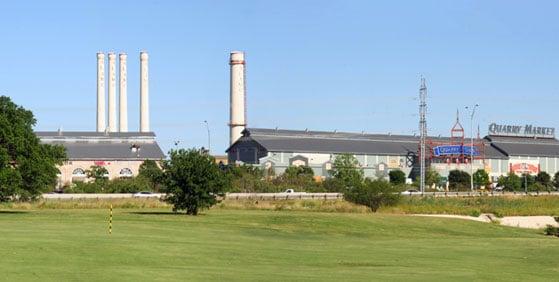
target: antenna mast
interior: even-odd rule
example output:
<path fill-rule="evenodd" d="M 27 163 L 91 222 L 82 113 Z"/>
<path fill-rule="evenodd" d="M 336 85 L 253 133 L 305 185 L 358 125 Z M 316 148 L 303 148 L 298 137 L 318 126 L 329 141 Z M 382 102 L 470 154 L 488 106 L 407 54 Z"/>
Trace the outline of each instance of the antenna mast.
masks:
<path fill-rule="evenodd" d="M 426 100 L 427 90 L 425 82 L 425 78 L 421 77 L 421 84 L 419 93 L 420 97 L 420 102 L 419 113 L 420 119 L 419 123 L 420 139 L 420 190 L 423 194 L 425 191 L 426 169 L 426 141 L 427 135 L 426 112 L 426 106 L 427 108 Z"/>

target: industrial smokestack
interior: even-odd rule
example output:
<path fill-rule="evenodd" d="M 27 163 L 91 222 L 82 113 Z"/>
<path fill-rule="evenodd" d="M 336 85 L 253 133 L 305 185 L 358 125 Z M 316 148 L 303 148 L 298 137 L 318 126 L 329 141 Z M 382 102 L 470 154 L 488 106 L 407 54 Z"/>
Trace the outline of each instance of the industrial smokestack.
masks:
<path fill-rule="evenodd" d="M 140 132 L 150 132 L 149 121 L 149 95 L 148 72 L 148 56 L 147 52 L 141 52 L 140 55 Z"/>
<path fill-rule="evenodd" d="M 125 53 L 119 54 L 119 132 L 128 132 L 127 105 L 127 56 Z"/>
<path fill-rule="evenodd" d="M 104 132 L 106 127 L 105 112 L 105 66 L 104 61 L 105 55 L 102 53 L 97 53 L 97 122 L 96 124 L 97 132 Z"/>
<path fill-rule="evenodd" d="M 110 51 L 108 54 L 108 66 L 109 70 L 108 89 L 108 124 L 109 132 L 117 132 L 117 127 L 116 122 L 117 122 L 116 99 L 116 55 Z"/>
<path fill-rule="evenodd" d="M 230 55 L 230 124 L 229 122 L 230 130 L 230 145 L 231 145 L 240 138 L 246 125 L 246 120 L 245 101 L 246 97 L 245 88 L 245 66 L 244 53 L 239 51 L 233 51 Z"/>

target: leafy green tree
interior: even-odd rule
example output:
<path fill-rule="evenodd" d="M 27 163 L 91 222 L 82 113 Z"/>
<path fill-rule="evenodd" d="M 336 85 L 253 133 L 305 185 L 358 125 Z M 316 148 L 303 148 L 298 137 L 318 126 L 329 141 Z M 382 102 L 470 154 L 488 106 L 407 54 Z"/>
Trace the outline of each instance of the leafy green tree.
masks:
<path fill-rule="evenodd" d="M 547 190 L 550 189 L 552 185 L 551 178 L 551 177 L 548 173 L 544 171 L 540 171 L 537 175 L 535 179 L 536 183 L 538 183 L 544 186 L 546 191 Z"/>
<path fill-rule="evenodd" d="M 65 148 L 59 145 L 42 144 L 33 131 L 36 120 L 31 112 L 13 103 L 9 97 L 0 96 L 0 201 L 6 201 L 16 198 L 22 200 L 33 199 L 42 193 L 54 188 L 57 181 L 58 167 L 66 158 Z"/>
<path fill-rule="evenodd" d="M 247 193 L 262 192 L 279 192 L 281 188 L 273 187 L 270 182 L 264 180 L 264 170 L 254 166 L 243 164 L 239 166 L 232 165 L 226 166 L 225 172 L 231 183 L 231 192 L 243 192 Z"/>
<path fill-rule="evenodd" d="M 168 194 L 166 201 L 173 205 L 173 211 L 185 210 L 187 215 L 197 215 L 199 210 L 209 208 L 219 202 L 217 197 L 223 196 L 230 187 L 229 179 L 224 172 L 215 161 L 213 157 L 196 149 L 184 150 L 186 149 L 170 150 L 168 160 L 163 160 L 163 182 L 165 190 Z"/>
<path fill-rule="evenodd" d="M 503 182 L 498 184 L 503 187 L 504 187 L 504 190 L 511 191 L 520 191 L 522 187 L 523 183 L 522 179 L 517 175 L 514 173 L 510 172 L 506 177 L 503 177 Z"/>
<path fill-rule="evenodd" d="M 101 166 L 96 165 L 89 167 L 91 168 L 85 171 L 87 178 L 94 179 L 95 183 L 101 186 L 102 190 L 104 190 L 105 186 L 108 181 L 108 171 L 105 167 Z"/>
<path fill-rule="evenodd" d="M 162 183 L 163 172 L 155 160 L 146 160 L 140 165 L 138 174 L 139 176 L 146 179 L 150 182 L 151 190 L 155 191 L 159 191 Z"/>
<path fill-rule="evenodd" d="M 449 183 L 449 188 L 453 190 L 465 190 L 470 189 L 470 180 L 471 182 L 470 176 L 471 175 L 466 172 L 461 170 L 451 170 L 449 173 L 448 179 Z"/>
<path fill-rule="evenodd" d="M 426 185 L 429 187 L 433 186 L 433 184 L 437 185 L 441 182 L 441 178 L 442 178 L 439 173 L 435 170 L 431 168 L 429 168 L 426 173 Z"/>
<path fill-rule="evenodd" d="M 398 169 L 394 170 L 391 170 L 389 173 L 389 180 L 391 184 L 396 185 L 400 185 L 405 184 L 406 176 L 404 172 Z"/>
<path fill-rule="evenodd" d="M 289 188 L 293 188 L 297 190 L 310 190 L 316 191 L 317 184 L 314 180 L 314 173 L 312 169 L 308 166 L 289 166 L 280 177 L 273 179 L 273 184 L 280 186 L 287 189 Z"/>
<path fill-rule="evenodd" d="M 397 204 L 400 199 L 400 194 L 395 187 L 388 182 L 383 180 L 371 180 L 367 179 L 361 184 L 350 188 L 348 191 L 344 193 L 344 197 L 347 201 L 366 206 L 370 208 L 372 212 L 376 212 L 381 206 L 392 206 Z"/>
<path fill-rule="evenodd" d="M 553 183 L 552 183 L 556 190 L 559 190 L 559 172 L 556 172 L 554 176 Z"/>
<path fill-rule="evenodd" d="M 490 184 L 489 176 L 487 172 L 483 169 L 478 169 L 474 174 L 473 176 L 474 184 L 476 187 L 487 186 Z"/>
<path fill-rule="evenodd" d="M 333 167 L 330 172 L 333 177 L 338 180 L 339 184 L 343 185 L 343 188 L 349 188 L 354 186 L 358 186 L 362 183 L 364 178 L 364 174 L 363 170 L 359 167 L 359 163 L 354 155 L 348 154 L 343 154 L 336 156 L 333 163 Z"/>

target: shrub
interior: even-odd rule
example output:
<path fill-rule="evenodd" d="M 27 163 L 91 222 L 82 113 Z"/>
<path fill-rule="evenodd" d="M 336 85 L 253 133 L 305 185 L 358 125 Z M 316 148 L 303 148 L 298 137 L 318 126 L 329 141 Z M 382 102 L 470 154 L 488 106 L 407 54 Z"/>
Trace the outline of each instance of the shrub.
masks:
<path fill-rule="evenodd" d="M 482 186 L 486 186 L 490 184 L 489 177 L 488 173 L 483 169 L 479 169 L 473 174 L 474 183 L 478 188 Z"/>
<path fill-rule="evenodd" d="M 134 193 L 142 191 L 151 191 L 153 187 L 150 181 L 142 176 L 137 177 L 124 179 L 116 179 L 108 182 L 107 187 L 107 192 L 112 193 Z"/>
<path fill-rule="evenodd" d="M 404 172 L 398 169 L 394 170 L 391 170 L 389 173 L 389 179 L 390 183 L 394 185 L 405 184 L 406 176 Z"/>
<path fill-rule="evenodd" d="M 544 234 L 550 236 L 559 236 L 559 228 L 551 225 L 547 225 L 544 230 Z"/>
<path fill-rule="evenodd" d="M 466 190 L 470 188 L 470 180 L 471 182 L 470 176 L 467 172 L 459 170 L 451 170 L 449 173 L 448 179 L 449 183 L 449 188 L 452 190 Z"/>
<path fill-rule="evenodd" d="M 369 207 L 372 212 L 376 212 L 381 206 L 394 206 L 400 201 L 400 195 L 390 183 L 383 180 L 372 180 L 366 179 L 362 184 L 352 187 L 349 191 L 344 194 L 344 199 L 351 202 Z"/>

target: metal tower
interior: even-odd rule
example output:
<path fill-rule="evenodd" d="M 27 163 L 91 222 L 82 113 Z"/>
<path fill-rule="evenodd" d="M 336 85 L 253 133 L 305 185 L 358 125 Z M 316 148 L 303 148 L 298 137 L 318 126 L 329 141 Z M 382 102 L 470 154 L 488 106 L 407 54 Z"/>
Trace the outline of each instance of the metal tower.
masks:
<path fill-rule="evenodd" d="M 419 123 L 420 139 L 420 190 L 422 193 L 425 192 L 426 166 L 426 145 L 427 133 L 426 110 L 427 106 L 426 101 L 427 90 L 425 80 L 425 78 L 421 77 L 421 84 L 419 92 L 420 98 L 419 113 L 420 119 Z"/>

